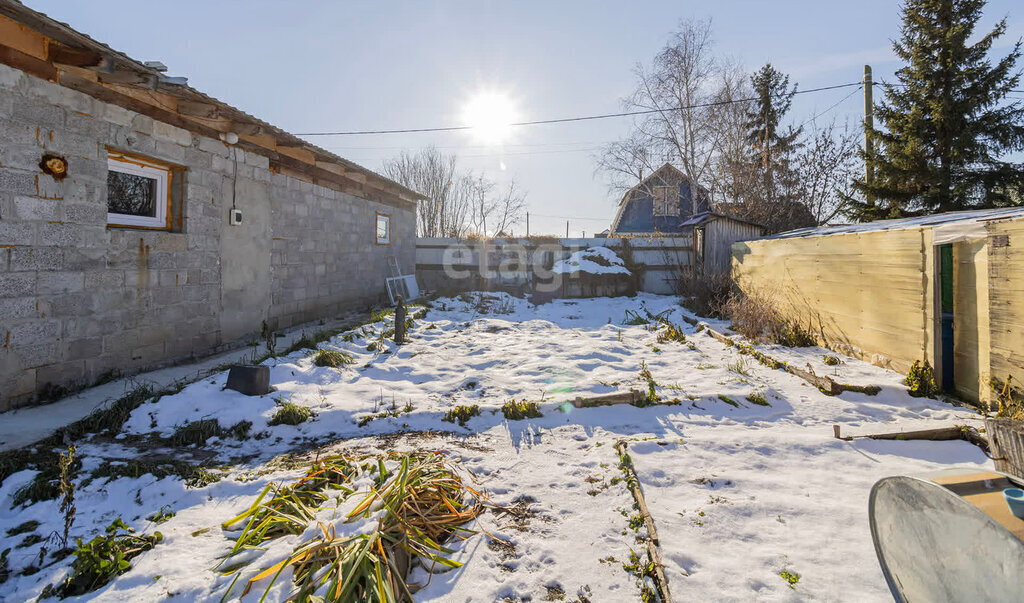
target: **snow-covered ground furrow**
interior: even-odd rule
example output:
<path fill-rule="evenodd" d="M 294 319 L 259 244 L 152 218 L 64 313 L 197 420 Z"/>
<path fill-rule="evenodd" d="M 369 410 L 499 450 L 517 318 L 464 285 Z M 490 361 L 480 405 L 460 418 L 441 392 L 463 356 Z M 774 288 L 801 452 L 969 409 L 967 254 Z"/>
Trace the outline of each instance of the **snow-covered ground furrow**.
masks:
<path fill-rule="evenodd" d="M 419 600 L 539 600 L 563 592 L 570 601 L 579 593 L 594 601 L 630 600 L 637 596 L 636 582 L 621 568 L 631 548 L 643 548 L 627 528 L 631 499 L 617 477 L 614 441 L 628 438 L 663 541 L 673 590 L 679 599 L 728 600 L 807 598 L 857 600 L 884 598 L 886 588 L 875 561 L 866 520 L 866 495 L 877 478 L 966 462 L 983 464 L 981 454 L 962 442 L 842 442 L 833 438 L 831 424 L 841 424 L 845 433 L 874 433 L 975 421 L 965 409 L 907 395 L 895 373 L 844 356 L 837 370 L 842 381 L 884 386 L 878 397 L 852 393 L 830 398 L 789 373 L 769 369 L 683 322 L 677 298 L 647 295 L 630 298 L 559 300 L 539 306 L 499 293 L 435 300 L 425 319 L 417 319 L 408 344 L 398 347 L 384 340 L 385 354 L 371 349 L 389 324 L 378 323 L 338 336 L 321 346 L 351 353 L 355 362 L 340 369 L 315 367 L 309 350 L 267 361 L 276 393 L 252 399 L 224 388 L 227 373 L 218 373 L 135 410 L 124 428 L 128 440 L 79 445 L 83 466 L 76 503 L 80 512 L 70 535 L 90 538 L 119 516 L 140 531 L 154 529 L 146 517 L 168 504 L 178 515 L 159 527 L 168 540 L 134 561 L 132 570 L 90 597 L 100 600 L 217 600 L 225 587 L 213 568 L 231 545 L 217 526 L 247 507 L 269 480 L 302 473 L 266 463 L 282 453 L 327 444 L 342 450 L 442 449 L 475 477 L 496 503 L 530 511 L 525 520 L 488 512 L 475 526 L 483 531 L 458 546 L 462 568 L 434 576 Z M 104 460 L 132 457 L 134 439 L 171 435 L 182 424 L 215 417 L 224 428 L 245 420 L 259 439 L 212 439 L 199 447 L 146 449 L 146 454 L 206 460 L 227 466 L 222 481 L 200 489 L 186 489 L 177 478 L 84 479 Z M 11 496 L 34 475 L 23 471 L 0 485 L 0 549 L 15 547 L 24 537 L 5 532 L 30 518 L 38 521 L 41 536 L 63 528 L 55 500 L 12 509 Z M 38 555 L 41 543 L 11 550 L 12 577 L 0 587 L 0 599 L 27 599 L 68 570 L 70 558 L 30 575 L 16 575 Z M 640 370 L 647 367 L 663 405 L 644 408 L 624 406 L 577 409 L 564 403 L 572 398 L 649 387 Z M 657 330 L 627 320 L 656 313 L 681 326 L 687 342 L 659 341 Z M 267 424 L 283 400 L 312 408 L 314 419 L 296 426 Z M 543 418 L 506 422 L 499 408 L 513 398 L 539 401 Z M 821 375 L 820 348 L 778 349 L 771 352 L 788 362 L 807 361 Z M 442 420 L 446 410 L 476 403 L 482 412 L 462 426 Z M 281 540 L 257 562 L 281 558 L 295 543 Z M 794 591 L 778 574 L 785 569 L 802 574 Z M 394 437 L 403 432 L 450 432 L 454 435 Z M 756 392 L 770 404 L 762 407 L 745 399 Z M 273 594 L 283 599 L 287 580 Z"/>
<path fill-rule="evenodd" d="M 954 465 L 991 466 L 978 448 L 964 442 L 888 441 L 861 440 L 846 442 L 795 426 L 768 429 L 743 426 L 690 429 L 682 443 L 661 446 L 650 442 L 633 443 L 629 449 L 660 535 L 672 594 L 681 600 L 704 599 L 712 592 L 716 601 L 782 600 L 867 601 L 892 600 L 875 557 L 868 526 L 868 494 L 871 484 L 888 475 L 921 473 Z M 793 589 L 779 575 L 784 570 L 801 576 Z"/>

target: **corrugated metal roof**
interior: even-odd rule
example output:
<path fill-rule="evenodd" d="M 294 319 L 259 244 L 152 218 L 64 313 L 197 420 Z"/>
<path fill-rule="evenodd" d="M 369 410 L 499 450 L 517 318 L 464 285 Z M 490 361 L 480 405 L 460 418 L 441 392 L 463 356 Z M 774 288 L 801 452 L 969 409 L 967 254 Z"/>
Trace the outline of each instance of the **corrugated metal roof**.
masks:
<path fill-rule="evenodd" d="M 822 236 L 836 234 L 867 232 L 885 230 L 894 230 L 927 227 L 933 227 L 954 224 L 963 224 L 1003 219 L 1024 218 L 1024 207 L 1005 208 L 950 212 L 917 217 L 886 220 L 857 224 L 808 228 L 800 229 L 777 234 L 765 239 L 777 239 Z"/>
<path fill-rule="evenodd" d="M 694 215 L 681 222 L 678 227 L 683 228 L 698 225 L 714 219 L 724 219 L 747 224 L 761 228 L 765 227 L 752 221 L 715 212 L 703 212 Z"/>

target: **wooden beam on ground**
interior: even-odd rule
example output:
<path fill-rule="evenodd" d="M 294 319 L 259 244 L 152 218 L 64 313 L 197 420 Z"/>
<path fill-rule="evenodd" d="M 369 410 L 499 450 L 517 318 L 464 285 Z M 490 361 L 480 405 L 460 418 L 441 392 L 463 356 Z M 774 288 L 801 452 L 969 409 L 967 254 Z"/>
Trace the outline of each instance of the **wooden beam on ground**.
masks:
<path fill-rule="evenodd" d="M 578 397 L 571 402 L 577 408 L 585 408 L 624 404 L 633 404 L 646 399 L 646 395 L 638 390 L 630 390 L 630 391 L 587 397 Z"/>
<path fill-rule="evenodd" d="M 627 474 L 626 484 L 632 495 L 643 520 L 649 536 L 647 547 L 648 557 L 654 568 L 654 580 L 662 603 L 671 603 L 671 598 L 668 587 L 668 581 L 664 571 L 664 565 L 662 556 L 660 552 L 660 540 L 654 522 L 653 517 L 647 506 L 637 473 L 628 452 L 628 443 L 624 440 L 620 440 L 614 445 L 620 456 L 621 469 Z"/>
<path fill-rule="evenodd" d="M 711 328 L 705 324 L 704 329 L 709 335 L 728 346 L 737 348 L 741 354 L 749 354 L 763 364 L 782 369 L 808 382 L 827 395 L 837 395 L 845 391 L 851 391 L 871 395 L 875 395 L 881 391 L 880 387 L 872 385 L 865 386 L 848 384 L 841 384 L 836 382 L 828 376 L 818 376 L 811 372 L 777 360 L 766 354 L 747 345 L 740 346 L 731 338 Z"/>
<path fill-rule="evenodd" d="M 841 436 L 839 425 L 833 425 L 834 434 L 836 438 L 851 441 L 855 439 L 894 440 L 916 440 L 939 441 L 962 440 L 978 446 L 988 457 L 992 458 L 989 442 L 973 427 L 962 425 L 948 427 L 909 431 L 874 434 L 867 434 L 851 436 Z"/>

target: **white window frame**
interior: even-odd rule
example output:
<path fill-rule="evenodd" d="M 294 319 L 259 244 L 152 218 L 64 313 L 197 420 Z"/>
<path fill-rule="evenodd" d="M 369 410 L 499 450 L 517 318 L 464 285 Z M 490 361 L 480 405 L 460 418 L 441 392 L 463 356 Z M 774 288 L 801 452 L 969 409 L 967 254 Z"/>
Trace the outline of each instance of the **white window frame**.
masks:
<path fill-rule="evenodd" d="M 390 245 L 391 241 L 391 215 L 377 212 L 375 220 L 375 236 L 377 245 Z M 386 226 L 386 234 L 383 238 L 377 234 L 378 226 L 382 218 L 385 220 Z"/>
<path fill-rule="evenodd" d="M 145 177 L 156 180 L 156 215 L 153 217 L 114 213 L 108 210 L 107 221 L 108 226 L 122 226 L 168 229 L 169 198 L 168 187 L 170 176 L 170 170 L 162 166 L 147 163 L 139 159 L 110 155 L 108 159 L 108 170 L 123 173 Z"/>

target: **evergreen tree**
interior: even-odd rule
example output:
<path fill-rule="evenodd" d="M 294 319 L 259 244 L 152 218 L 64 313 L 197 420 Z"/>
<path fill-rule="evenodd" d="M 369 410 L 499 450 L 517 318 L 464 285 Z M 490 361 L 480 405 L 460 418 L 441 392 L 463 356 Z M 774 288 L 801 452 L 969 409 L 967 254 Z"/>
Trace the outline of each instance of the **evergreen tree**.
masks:
<path fill-rule="evenodd" d="M 1000 156 L 1024 149 L 1024 102 L 1006 102 L 1007 94 L 1020 83 L 1021 73 L 1014 68 L 1021 54 L 1021 41 L 1016 42 L 1011 52 L 993 65 L 987 57 L 994 41 L 1006 32 L 1005 18 L 973 45 L 967 43 L 982 15 L 985 0 L 907 0 L 902 9 L 903 24 L 900 39 L 894 42 L 894 50 L 906 65 L 896 72 L 899 84 L 886 88 L 884 100 L 873 108 L 881 129 L 872 133 L 874 152 L 863 156 L 873 170 L 873 182 L 854 181 L 854 188 L 865 195 L 866 201 L 851 201 L 853 217 L 866 220 L 1010 205 L 1024 182 L 1024 164 L 1000 160 Z"/>
<path fill-rule="evenodd" d="M 745 118 L 746 140 L 751 149 L 748 170 L 754 174 L 753 185 L 723 211 L 757 222 L 773 232 L 815 225 L 814 220 L 807 208 L 799 200 L 799 180 L 794 163 L 802 129 L 781 125 L 789 109 L 796 91 L 796 85 L 790 86 L 788 75 L 781 73 L 768 63 L 750 77 L 755 98 Z"/>
<path fill-rule="evenodd" d="M 784 134 L 779 133 L 781 120 L 790 108 L 796 91 L 796 84 L 789 88 L 789 76 L 781 73 L 768 63 L 750 77 L 756 97 L 745 124 L 748 132 L 748 140 L 754 147 L 762 170 L 770 182 L 773 171 L 773 166 L 793 148 L 801 130 L 789 128 Z"/>

